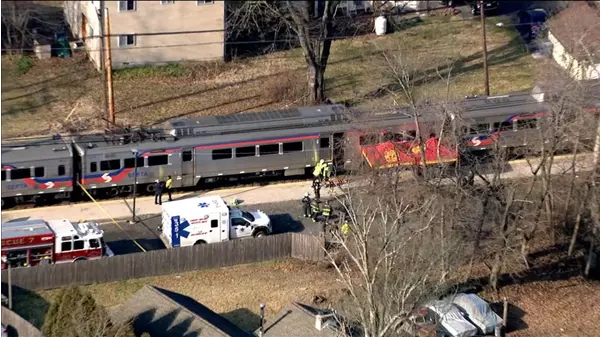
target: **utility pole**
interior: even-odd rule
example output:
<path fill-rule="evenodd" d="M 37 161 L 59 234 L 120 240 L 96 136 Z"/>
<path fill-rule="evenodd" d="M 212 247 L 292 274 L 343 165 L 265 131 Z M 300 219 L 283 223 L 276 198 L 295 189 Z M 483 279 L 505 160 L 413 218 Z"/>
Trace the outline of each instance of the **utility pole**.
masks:
<path fill-rule="evenodd" d="M 489 76 L 487 58 L 487 52 L 486 33 L 485 22 L 484 5 L 484 1 L 480 0 L 479 2 L 480 20 L 481 18 L 482 34 L 483 56 L 483 61 L 485 77 L 485 92 L 486 96 L 490 96 L 489 81 Z"/>
<path fill-rule="evenodd" d="M 105 27 L 104 31 L 105 35 L 105 49 L 106 60 L 105 67 L 107 82 L 107 96 L 109 115 L 109 119 L 114 126 L 115 122 L 114 95 L 113 88 L 112 69 L 111 46 L 111 40 L 109 17 L 109 13 L 108 8 L 105 8 L 104 15 L 104 19 Z"/>
<path fill-rule="evenodd" d="M 108 110 L 109 112 L 107 85 L 106 60 L 105 52 L 106 48 L 105 43 L 105 38 L 104 24 L 100 24 L 100 69 L 102 72 L 103 92 L 104 96 L 104 110 L 106 122 L 106 129 L 109 129 L 109 121 Z M 105 2 L 101 1 L 98 9 L 97 7 L 97 11 L 99 22 L 104 22 L 104 14 Z"/>

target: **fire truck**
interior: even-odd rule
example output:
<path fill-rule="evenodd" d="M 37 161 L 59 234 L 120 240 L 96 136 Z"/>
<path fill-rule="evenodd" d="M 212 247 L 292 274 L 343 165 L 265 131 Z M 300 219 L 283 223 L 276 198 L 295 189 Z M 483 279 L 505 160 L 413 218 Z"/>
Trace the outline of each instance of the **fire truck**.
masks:
<path fill-rule="evenodd" d="M 73 262 L 96 259 L 114 255 L 103 240 L 103 232 L 96 223 L 81 223 L 73 224 L 67 219 L 46 221 L 39 219 L 1 223 L 1 249 L 2 269 L 18 267 L 33 266 L 44 264 Z"/>

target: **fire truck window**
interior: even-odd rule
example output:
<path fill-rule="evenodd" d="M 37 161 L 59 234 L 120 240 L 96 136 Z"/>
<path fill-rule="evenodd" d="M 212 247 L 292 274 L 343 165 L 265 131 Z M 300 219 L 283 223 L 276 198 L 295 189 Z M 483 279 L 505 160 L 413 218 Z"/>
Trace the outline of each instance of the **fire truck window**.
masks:
<path fill-rule="evenodd" d="M 410 139 L 415 139 L 417 135 L 416 130 L 411 130 L 407 132 L 407 137 Z"/>
<path fill-rule="evenodd" d="M 90 248 L 100 248 L 100 244 L 98 240 L 96 239 L 91 239 L 89 240 Z"/>
<path fill-rule="evenodd" d="M 5 181 L 6 179 L 6 172 L 7 171 L 3 170 L 1 172 L 1 181 Z"/>
<path fill-rule="evenodd" d="M 211 228 L 217 228 L 219 224 L 218 220 L 211 220 Z"/>
<path fill-rule="evenodd" d="M 69 242 L 62 242 L 61 245 L 61 250 L 64 252 L 73 250 L 72 249 L 72 244 L 69 240 Z"/>
<path fill-rule="evenodd" d="M 80 250 L 84 249 L 84 240 L 76 240 L 78 241 L 74 241 L 73 251 L 74 250 Z"/>
<path fill-rule="evenodd" d="M 11 170 L 11 180 L 13 180 L 29 178 L 31 177 L 31 172 L 30 168 L 24 168 L 22 169 L 15 169 Z"/>
<path fill-rule="evenodd" d="M 58 168 L 58 176 L 64 176 L 66 173 L 65 166 L 63 165 L 59 165 Z"/>
<path fill-rule="evenodd" d="M 35 167 L 34 170 L 34 176 L 37 177 L 44 177 L 45 173 L 45 171 L 44 167 Z"/>
<path fill-rule="evenodd" d="M 323 137 L 325 138 L 320 138 L 319 144 L 320 142 L 320 148 L 329 148 L 330 146 L 330 141 L 329 137 Z"/>
<path fill-rule="evenodd" d="M 18 251 L 12 251 L 7 253 L 7 257 L 6 257 L 8 264 L 12 267 L 22 267 L 26 266 L 27 262 L 27 250 L 20 250 Z"/>
<path fill-rule="evenodd" d="M 97 163 L 95 162 L 91 162 L 90 165 L 90 172 L 96 172 L 97 170 Z"/>

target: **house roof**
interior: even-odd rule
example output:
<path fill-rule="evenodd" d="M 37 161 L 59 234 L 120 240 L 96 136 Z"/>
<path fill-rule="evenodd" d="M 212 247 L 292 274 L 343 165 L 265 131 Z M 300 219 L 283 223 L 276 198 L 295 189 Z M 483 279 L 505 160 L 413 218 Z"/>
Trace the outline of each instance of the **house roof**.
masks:
<path fill-rule="evenodd" d="M 588 5 L 586 2 L 580 2 L 574 1 L 569 4 L 569 6 L 548 22 L 548 26 L 551 33 L 556 37 L 572 56 L 578 59 L 582 59 L 588 57 L 588 53 L 592 54 L 595 62 L 600 62 L 600 19 L 597 9 Z"/>
<path fill-rule="evenodd" d="M 294 302 L 285 307 L 281 312 L 266 323 L 263 332 L 263 337 L 279 337 L 283 336 L 290 337 L 339 337 L 339 330 L 335 328 L 335 319 L 331 318 L 327 321 L 324 319 L 324 328 L 319 331 L 315 326 L 316 315 L 327 315 L 333 312 L 329 310 L 320 309 L 296 302 Z M 258 336 L 258 330 L 254 333 Z"/>
<path fill-rule="evenodd" d="M 189 297 L 160 288 L 146 285 L 141 289 L 126 303 L 110 310 L 110 316 L 114 323 L 120 324 L 131 320 L 136 333 L 149 332 L 152 336 L 187 337 L 222 337 L 226 336 L 241 337 L 254 337 L 251 333 L 244 331 L 223 317 Z"/>

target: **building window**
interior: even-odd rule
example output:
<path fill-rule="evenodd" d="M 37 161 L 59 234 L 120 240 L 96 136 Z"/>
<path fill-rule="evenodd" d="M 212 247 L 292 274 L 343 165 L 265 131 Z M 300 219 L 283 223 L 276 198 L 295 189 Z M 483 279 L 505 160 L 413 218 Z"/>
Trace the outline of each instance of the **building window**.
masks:
<path fill-rule="evenodd" d="M 160 1 L 161 5 L 165 5 L 174 4 L 175 1 Z"/>
<path fill-rule="evenodd" d="M 196 1 L 197 5 L 213 4 L 215 2 L 211 0 L 198 0 L 200 1 Z"/>
<path fill-rule="evenodd" d="M 136 36 L 133 34 L 129 34 L 127 35 L 119 35 L 118 44 L 119 47 L 122 47 L 135 46 L 136 42 Z"/>
<path fill-rule="evenodd" d="M 66 173 L 65 166 L 63 165 L 59 165 L 58 168 L 58 176 L 64 176 Z"/>
<path fill-rule="evenodd" d="M 135 11 L 136 9 L 136 1 L 119 1 L 119 11 Z"/>

